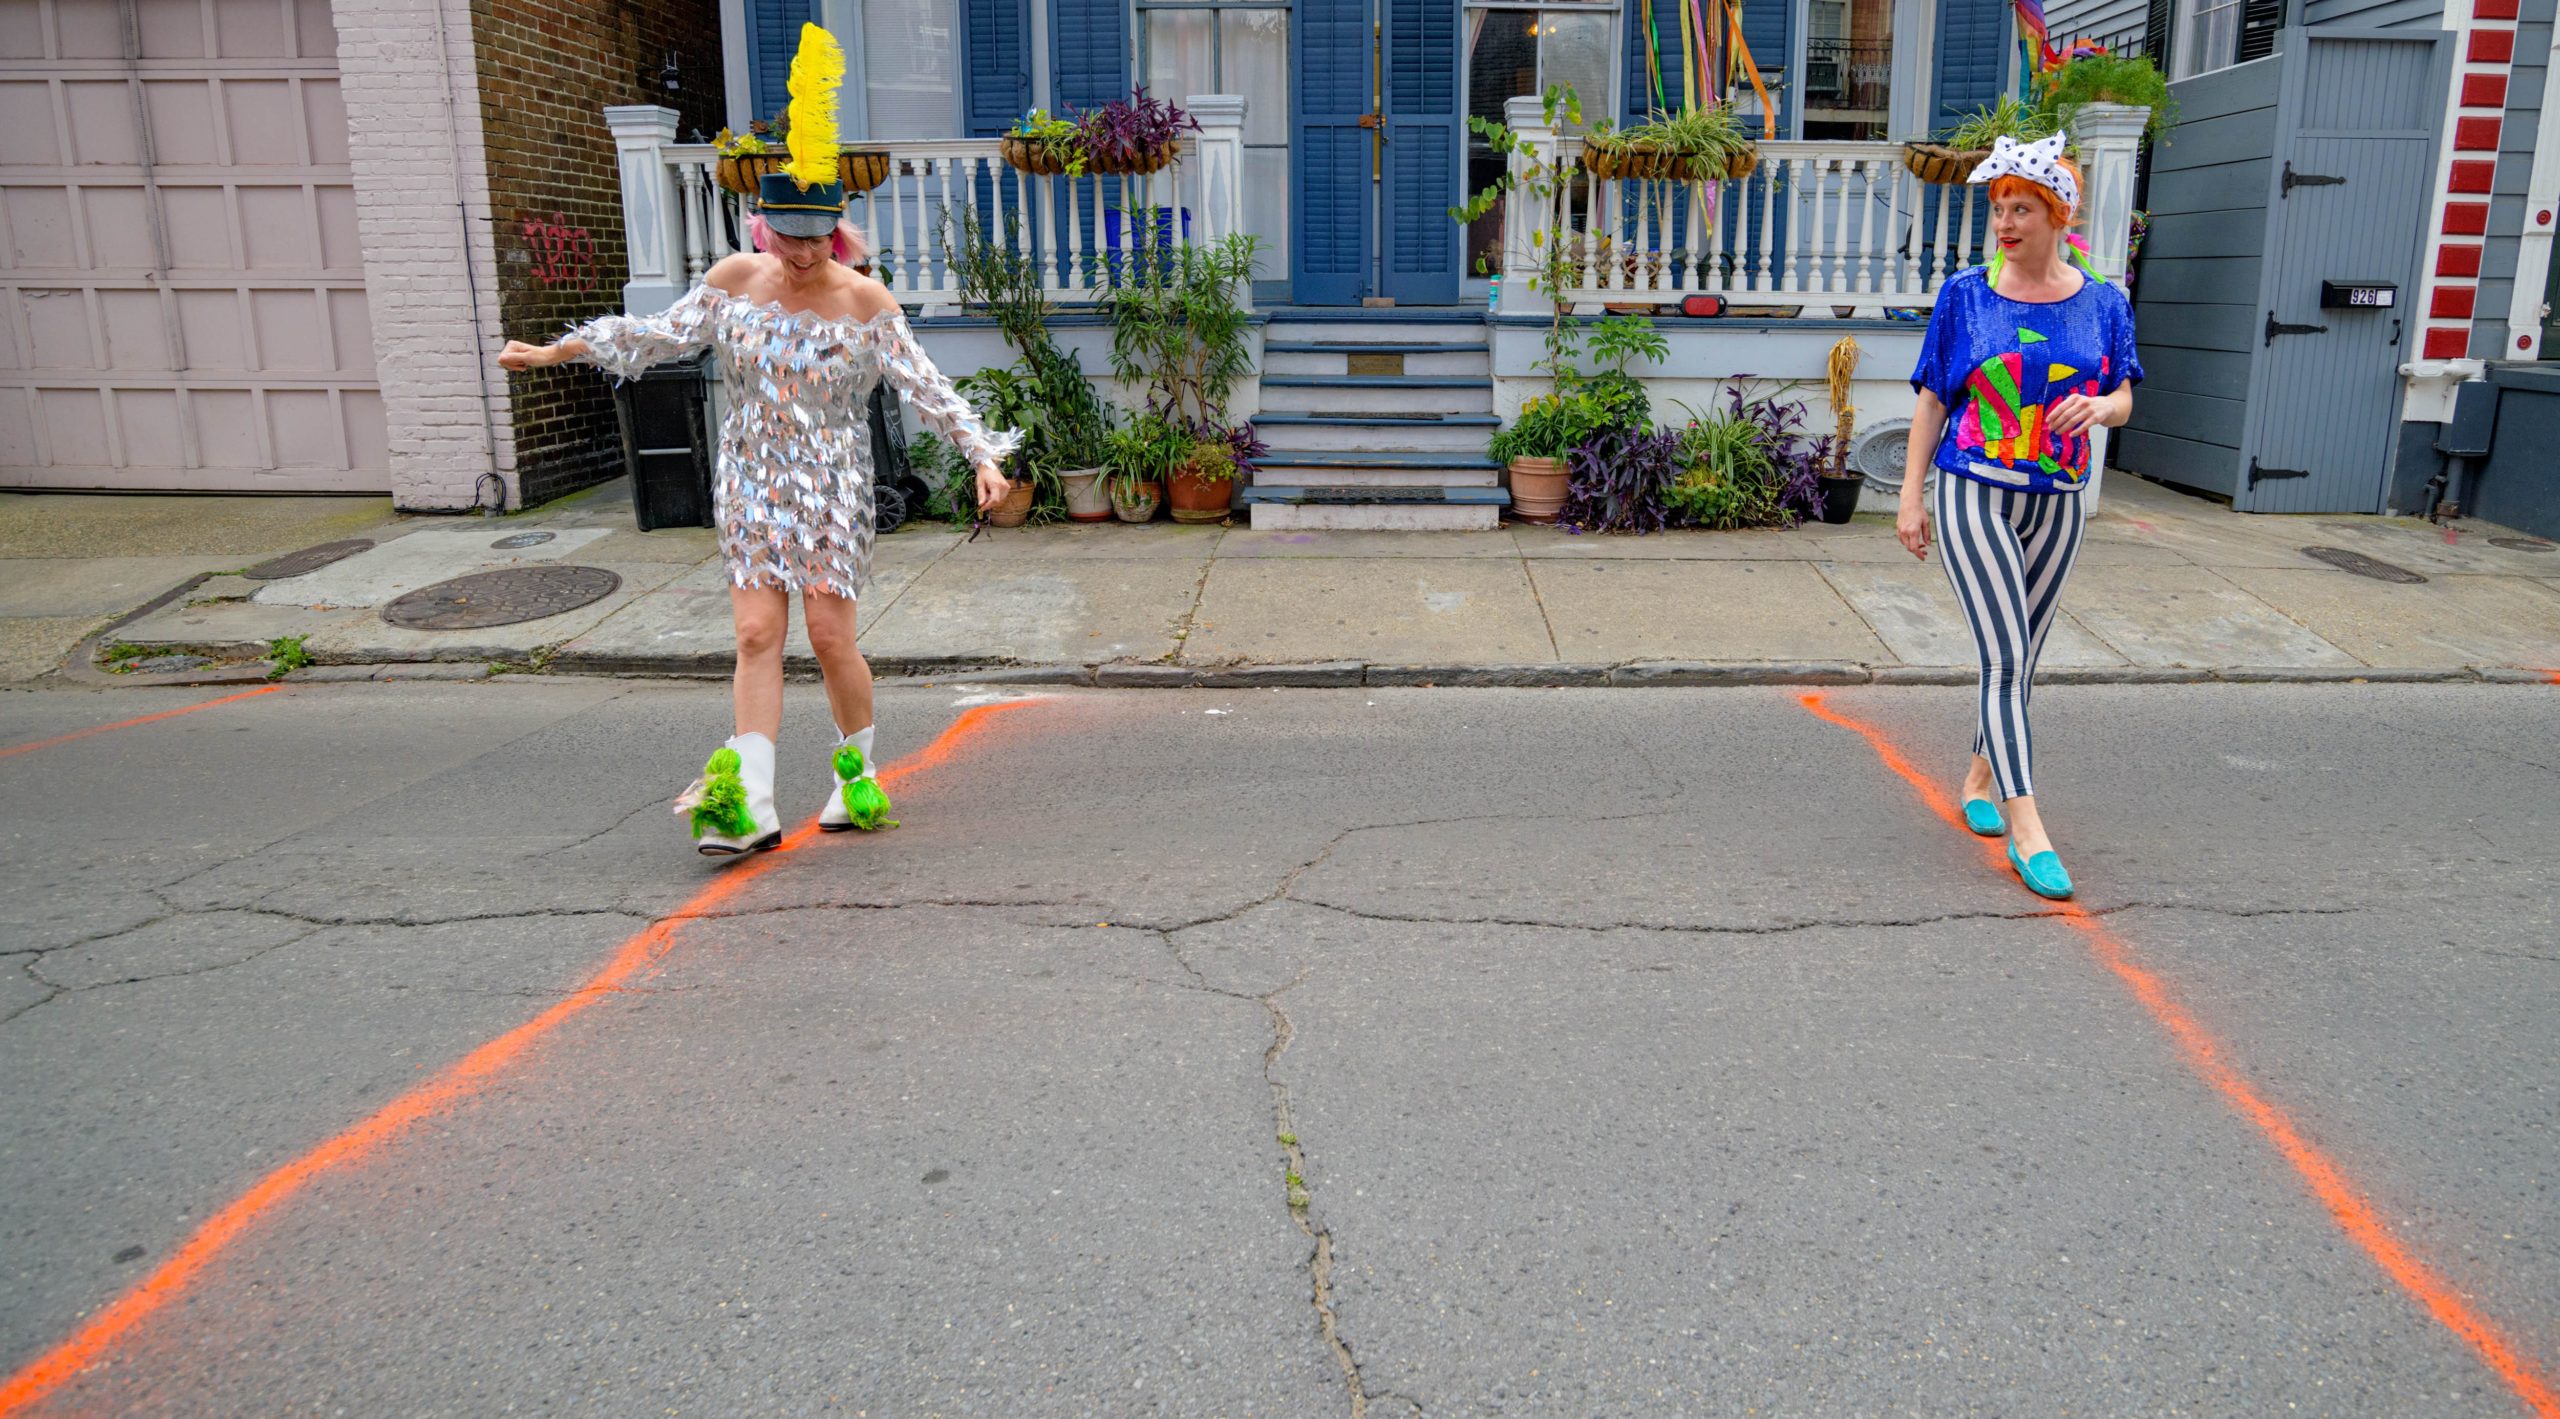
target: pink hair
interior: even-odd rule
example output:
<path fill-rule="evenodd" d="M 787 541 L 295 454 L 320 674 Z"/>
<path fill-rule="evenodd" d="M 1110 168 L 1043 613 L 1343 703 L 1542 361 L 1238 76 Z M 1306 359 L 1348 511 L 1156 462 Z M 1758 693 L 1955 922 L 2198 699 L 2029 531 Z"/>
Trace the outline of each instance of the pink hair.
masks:
<path fill-rule="evenodd" d="M 849 266 L 867 265 L 870 255 L 870 246 L 864 233 L 848 221 L 840 220 L 832 234 L 832 253 L 835 260 Z M 750 214 L 746 228 L 753 248 L 759 252 L 769 251 L 775 234 L 762 214 Z"/>

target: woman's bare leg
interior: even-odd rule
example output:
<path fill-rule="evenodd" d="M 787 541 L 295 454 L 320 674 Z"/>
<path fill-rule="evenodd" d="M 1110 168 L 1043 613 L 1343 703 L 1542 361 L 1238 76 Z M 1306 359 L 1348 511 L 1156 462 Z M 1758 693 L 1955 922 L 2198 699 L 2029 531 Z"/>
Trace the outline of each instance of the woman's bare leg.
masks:
<path fill-rule="evenodd" d="M 812 590 L 802 592 L 802 613 L 813 651 L 819 661 L 830 706 L 839 735 L 851 735 L 873 725 L 873 675 L 856 645 L 857 603 L 852 599 Z"/>
<path fill-rule="evenodd" d="M 782 650 L 788 627 L 789 593 L 781 588 L 731 588 L 737 648 L 733 687 L 733 708 L 736 734 L 759 733 L 778 742 L 781 715 L 783 676 Z"/>

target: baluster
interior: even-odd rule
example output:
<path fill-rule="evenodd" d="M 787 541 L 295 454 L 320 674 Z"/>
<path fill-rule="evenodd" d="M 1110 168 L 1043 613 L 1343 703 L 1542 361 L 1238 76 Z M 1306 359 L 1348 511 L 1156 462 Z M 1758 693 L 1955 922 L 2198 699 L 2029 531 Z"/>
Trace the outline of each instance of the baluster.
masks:
<path fill-rule="evenodd" d="M 1755 294 L 1774 287 L 1764 284 L 1775 277 L 1772 255 L 1772 229 L 1775 224 L 1775 196 L 1778 172 L 1789 164 L 1790 158 L 1766 157 L 1760 167 L 1760 190 L 1756 226 L 1757 257 L 1750 265 L 1749 290 Z"/>
<path fill-rule="evenodd" d="M 703 185 L 703 169 L 693 162 L 680 162 L 677 167 L 684 248 L 684 267 L 688 283 L 698 283 L 708 269 L 707 250 L 703 230 L 701 191 Z"/>
<path fill-rule="evenodd" d="M 1858 288 L 1861 292 L 1872 293 L 1879 289 L 1878 258 L 1880 254 L 1876 241 L 1879 221 L 1876 197 L 1876 167 L 1873 158 L 1859 161 L 1863 197 L 1860 212 L 1860 266 Z"/>
<path fill-rule="evenodd" d="M 1969 186 L 1956 186 L 1949 189 L 1950 194 L 1961 206 L 1957 247 L 1951 257 L 1950 276 L 1972 265 L 1974 207 L 1971 200 L 1972 190 Z"/>

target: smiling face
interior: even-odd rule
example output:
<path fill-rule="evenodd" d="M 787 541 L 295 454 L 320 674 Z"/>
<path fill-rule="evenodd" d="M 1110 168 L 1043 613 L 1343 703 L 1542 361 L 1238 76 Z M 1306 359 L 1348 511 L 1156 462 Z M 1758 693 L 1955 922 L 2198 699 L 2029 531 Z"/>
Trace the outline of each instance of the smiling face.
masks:
<path fill-rule="evenodd" d="M 770 239 L 767 250 L 781 261 L 787 278 L 795 284 L 810 281 L 817 276 L 832 257 L 831 237 L 797 237 L 774 233 Z"/>

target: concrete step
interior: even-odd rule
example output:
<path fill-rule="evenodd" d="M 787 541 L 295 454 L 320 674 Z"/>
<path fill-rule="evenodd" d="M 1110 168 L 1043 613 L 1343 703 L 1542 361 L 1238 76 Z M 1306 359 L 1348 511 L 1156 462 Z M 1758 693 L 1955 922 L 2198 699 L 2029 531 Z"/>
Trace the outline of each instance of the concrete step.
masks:
<path fill-rule="evenodd" d="M 1252 486 L 1292 486 L 1321 485 L 1350 487 L 1487 488 L 1500 486 L 1501 470 L 1488 462 L 1476 466 L 1420 467 L 1397 466 L 1337 467 L 1310 466 L 1274 457 L 1258 463 Z"/>
<path fill-rule="evenodd" d="M 1500 422 L 1490 414 L 1457 414 L 1435 419 L 1383 419 L 1282 412 L 1258 415 L 1252 421 L 1261 440 L 1278 456 L 1300 452 L 1403 452 L 1483 456 Z"/>
<path fill-rule="evenodd" d="M 1364 412 L 1403 415 L 1444 414 L 1491 414 L 1494 394 L 1488 378 L 1460 376 L 1337 376 L 1267 375 L 1260 381 L 1262 408 L 1276 412 L 1332 413 L 1353 406 Z"/>
<path fill-rule="evenodd" d="M 1469 311 L 1462 318 L 1382 320 L 1336 315 L 1316 317 L 1273 315 L 1265 327 L 1265 340 L 1289 343 L 1321 343 L 1416 344 L 1452 348 L 1483 348 L 1487 342 L 1487 329 L 1482 311 Z"/>
<path fill-rule="evenodd" d="M 1251 526 L 1257 529 L 1311 529 L 1491 531 L 1499 527 L 1501 510 L 1509 496 L 1497 488 L 1417 489 L 1366 489 L 1337 487 L 1251 487 L 1243 493 Z"/>
<path fill-rule="evenodd" d="M 1482 348 L 1403 344 L 1368 346 L 1351 342 L 1266 342 L 1261 366 L 1265 376 L 1310 376 L 1339 377 L 1356 373 L 1365 375 L 1458 376 L 1490 380 L 1490 352 Z"/>

